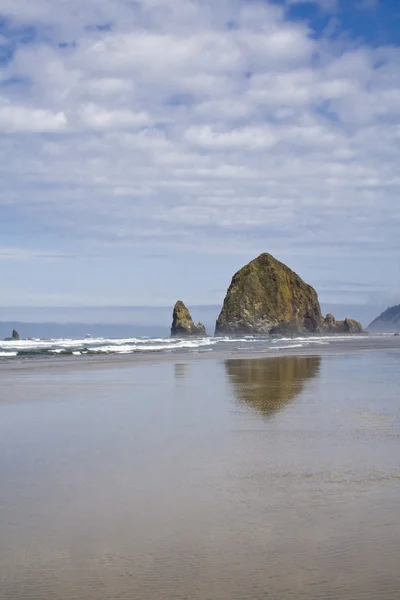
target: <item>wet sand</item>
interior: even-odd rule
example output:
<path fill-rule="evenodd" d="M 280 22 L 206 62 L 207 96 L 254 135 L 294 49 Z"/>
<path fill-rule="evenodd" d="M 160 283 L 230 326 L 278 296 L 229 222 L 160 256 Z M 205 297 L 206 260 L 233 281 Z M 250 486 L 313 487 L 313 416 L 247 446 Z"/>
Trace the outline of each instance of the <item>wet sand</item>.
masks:
<path fill-rule="evenodd" d="M 264 358 L 221 356 L 201 360 L 191 355 L 80 360 L 27 361 L 0 367 L 0 596 L 1 600 L 216 600 L 397 600 L 400 596 L 400 522 L 397 515 L 400 498 L 400 357 L 398 337 L 389 343 L 373 346 L 368 341 L 311 349 L 291 349 L 291 355 Z"/>

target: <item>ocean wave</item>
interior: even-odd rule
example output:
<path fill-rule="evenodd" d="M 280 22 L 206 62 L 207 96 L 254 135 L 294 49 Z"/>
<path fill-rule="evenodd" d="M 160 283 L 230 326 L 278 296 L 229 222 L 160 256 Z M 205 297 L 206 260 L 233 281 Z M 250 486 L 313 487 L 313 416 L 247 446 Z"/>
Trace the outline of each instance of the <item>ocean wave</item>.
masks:
<path fill-rule="evenodd" d="M 185 338 L 135 337 L 114 339 L 99 337 L 93 338 L 29 339 L 0 341 L 0 359 L 18 358 L 23 359 L 29 358 L 60 357 L 72 356 L 77 357 L 88 355 L 122 355 L 140 353 L 144 354 L 155 353 L 169 353 L 186 352 L 195 353 L 229 351 L 229 353 L 242 352 L 257 353 L 261 352 L 306 347 L 314 345 L 328 345 L 334 342 L 342 342 L 350 340 L 365 339 L 365 336 L 358 335 L 307 336 L 272 338 L 265 336 L 249 336 L 233 337 L 225 336 L 221 337 Z"/>

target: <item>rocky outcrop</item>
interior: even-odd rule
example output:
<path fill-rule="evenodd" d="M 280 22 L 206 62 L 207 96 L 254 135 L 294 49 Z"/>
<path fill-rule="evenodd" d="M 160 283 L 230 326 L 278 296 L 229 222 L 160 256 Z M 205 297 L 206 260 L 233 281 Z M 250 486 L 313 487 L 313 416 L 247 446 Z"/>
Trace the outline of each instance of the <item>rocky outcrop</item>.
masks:
<path fill-rule="evenodd" d="M 233 277 L 216 324 L 216 335 L 268 334 L 272 330 L 279 334 L 289 328 L 292 333 L 316 332 L 320 330 L 323 320 L 316 291 L 302 280 L 295 272 L 269 254 L 263 253 L 236 273 Z"/>
<path fill-rule="evenodd" d="M 353 319 L 347 318 L 342 321 L 336 321 L 332 314 L 327 314 L 322 325 L 321 329 L 322 333 L 335 334 L 355 334 L 364 332 L 361 323 Z"/>
<path fill-rule="evenodd" d="M 346 318 L 343 322 L 343 325 L 344 333 L 354 334 L 361 333 L 363 332 L 363 328 L 360 322 L 350 318 Z M 337 322 L 341 324 L 341 321 Z"/>
<path fill-rule="evenodd" d="M 18 332 L 14 329 L 11 337 L 5 338 L 5 341 L 16 341 L 20 340 L 20 337 Z"/>
<path fill-rule="evenodd" d="M 400 305 L 396 305 L 388 308 L 378 317 L 372 321 L 368 327 L 368 331 L 375 332 L 400 332 Z"/>
<path fill-rule="evenodd" d="M 206 336 L 206 331 L 204 326 L 202 323 L 194 324 L 190 312 L 182 301 L 177 301 L 173 310 L 173 321 L 171 329 L 171 337 L 202 337 Z"/>

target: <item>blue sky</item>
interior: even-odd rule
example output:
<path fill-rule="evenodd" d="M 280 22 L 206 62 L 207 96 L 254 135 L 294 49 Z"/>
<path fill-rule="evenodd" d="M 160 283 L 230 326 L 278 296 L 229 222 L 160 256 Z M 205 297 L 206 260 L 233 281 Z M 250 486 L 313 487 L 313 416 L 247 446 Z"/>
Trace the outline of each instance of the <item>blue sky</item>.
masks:
<path fill-rule="evenodd" d="M 0 265 L 2 276 L 0 306 L 169 306 L 179 297 L 191 304 L 220 304 L 233 272 L 262 251 L 271 252 L 315 286 L 323 303 L 381 307 L 400 302 L 400 173 L 400 4 L 393 0 L 320 0 L 316 1 L 208 0 L 2 0 L 0 10 Z"/>

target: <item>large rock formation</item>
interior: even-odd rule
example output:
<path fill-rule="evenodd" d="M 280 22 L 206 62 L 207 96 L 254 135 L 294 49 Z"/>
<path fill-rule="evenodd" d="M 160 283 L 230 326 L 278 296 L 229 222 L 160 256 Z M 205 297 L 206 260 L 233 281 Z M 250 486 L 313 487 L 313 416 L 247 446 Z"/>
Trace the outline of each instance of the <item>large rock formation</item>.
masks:
<path fill-rule="evenodd" d="M 400 305 L 396 305 L 388 308 L 375 319 L 372 321 L 368 327 L 368 331 L 375 332 L 400 332 Z"/>
<path fill-rule="evenodd" d="M 207 335 L 203 323 L 194 324 L 190 312 L 182 301 L 178 300 L 176 303 L 173 310 L 173 321 L 171 329 L 171 337 L 202 337 Z"/>
<path fill-rule="evenodd" d="M 215 335 L 272 334 L 288 336 L 311 333 L 333 334 L 362 333 L 362 325 L 357 321 L 347 318 L 343 321 L 336 321 L 332 315 L 327 315 L 325 320 L 322 316 L 317 294 L 313 287 L 307 284 L 292 270 L 269 254 L 263 253 L 238 271 L 233 277 L 225 298 L 222 310 L 217 320 Z"/>
<path fill-rule="evenodd" d="M 240 270 L 234 275 L 224 301 L 223 307 L 216 324 L 216 335 L 268 334 L 274 327 L 273 332 L 280 333 L 289 329 L 291 333 L 316 332 L 320 329 L 323 320 L 316 291 L 302 280 L 295 272 L 269 254 L 263 253 Z"/>

